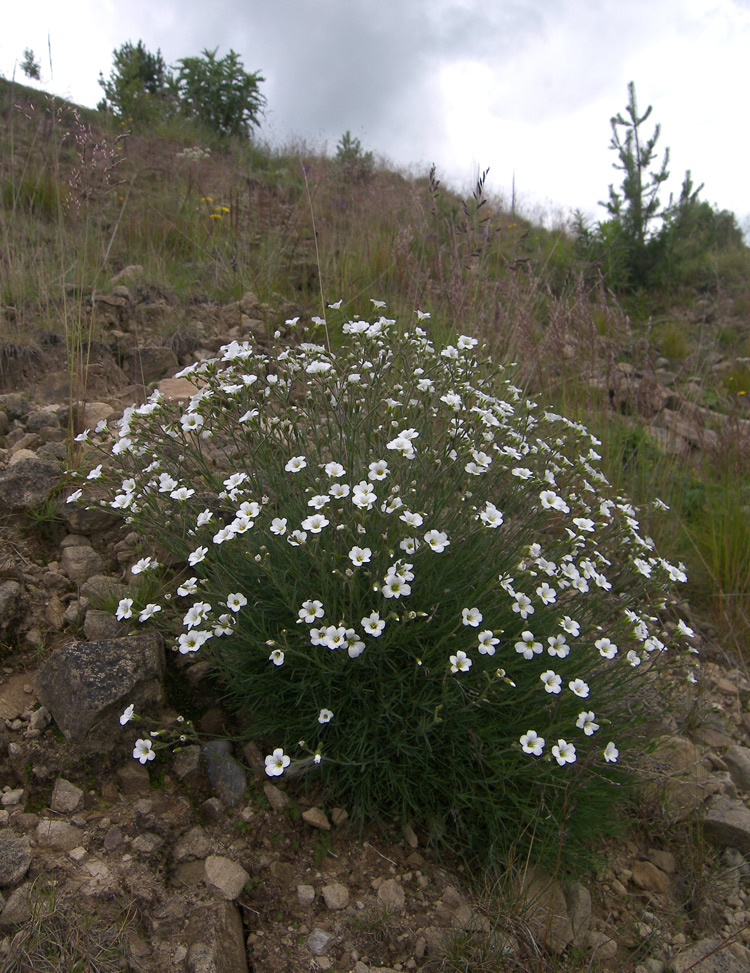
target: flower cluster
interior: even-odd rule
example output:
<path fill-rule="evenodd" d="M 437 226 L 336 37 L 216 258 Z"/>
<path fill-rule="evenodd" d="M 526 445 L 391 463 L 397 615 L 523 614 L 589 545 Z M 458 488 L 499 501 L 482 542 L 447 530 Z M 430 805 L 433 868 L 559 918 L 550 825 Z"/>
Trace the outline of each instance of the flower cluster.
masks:
<path fill-rule="evenodd" d="M 156 392 L 145 404 L 125 411 L 110 447 L 122 476 L 101 471 L 70 497 L 79 501 L 106 481 L 110 491 L 100 502 L 120 512 L 145 541 L 156 540 L 184 565 L 183 572 L 166 576 L 151 549 L 132 566 L 133 573 L 164 578 L 164 598 L 139 601 L 137 590 L 118 604 L 118 619 L 161 626 L 181 654 L 206 653 L 238 712 L 251 719 L 273 748 L 265 764 L 269 776 L 281 775 L 291 761 L 286 752 L 313 738 L 316 765 L 355 805 L 375 810 L 441 808 L 467 818 L 484 812 L 501 831 L 488 782 L 532 796 L 549 775 L 585 786 L 593 764 L 601 781 L 627 750 L 637 716 L 627 704 L 636 687 L 641 698 L 662 666 L 681 656 L 677 642 L 693 635 L 684 622 L 669 646 L 657 613 L 685 571 L 657 554 L 628 499 L 615 495 L 599 466 L 598 441 L 579 424 L 537 406 L 464 335 L 439 351 L 421 326 L 401 333 L 392 320 L 344 322 L 344 348 L 335 354 L 311 340 L 266 350 L 233 340 L 214 358 L 183 370 L 196 388 L 186 407 L 167 402 Z M 480 765 L 486 805 L 445 768 L 463 768 L 469 756 Z M 456 812 L 457 789 L 467 797 Z"/>

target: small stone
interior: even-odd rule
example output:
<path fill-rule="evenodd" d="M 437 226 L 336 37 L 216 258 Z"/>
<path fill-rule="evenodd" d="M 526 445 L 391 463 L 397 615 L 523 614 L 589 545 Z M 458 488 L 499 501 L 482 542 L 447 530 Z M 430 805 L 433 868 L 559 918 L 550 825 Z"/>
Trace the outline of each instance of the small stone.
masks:
<path fill-rule="evenodd" d="M 632 880 L 635 885 L 642 889 L 658 893 L 663 893 L 669 890 L 670 882 L 669 877 L 660 869 L 649 861 L 635 861 L 632 866 Z"/>
<path fill-rule="evenodd" d="M 411 824 L 407 822 L 404 826 L 403 830 L 405 841 L 406 839 L 408 845 L 413 849 L 417 848 L 419 844 L 419 840 Z"/>
<path fill-rule="evenodd" d="M 671 966 L 672 973 L 731 973 L 747 973 L 747 967 L 726 948 L 726 944 L 714 939 L 705 939 L 683 950 L 672 959 Z"/>
<path fill-rule="evenodd" d="M 283 887 L 289 888 L 294 884 L 295 874 L 293 867 L 289 863 L 278 861 L 273 861 L 270 866 L 270 874 L 275 883 Z"/>
<path fill-rule="evenodd" d="M 183 748 L 175 755 L 173 763 L 174 771 L 178 778 L 182 780 L 189 775 L 197 774 L 200 770 L 201 752 L 201 748 L 198 744 L 187 746 Z"/>
<path fill-rule="evenodd" d="M 35 835 L 39 845 L 63 851 L 69 851 L 81 844 L 82 833 L 79 829 L 64 821 L 43 819 L 37 827 Z"/>
<path fill-rule="evenodd" d="M 206 761 L 207 776 L 216 794 L 227 807 L 236 807 L 243 798 L 247 784 L 245 772 L 232 755 L 230 741 L 221 739 L 207 742 L 201 746 L 201 751 Z"/>
<path fill-rule="evenodd" d="M 320 808 L 312 807 L 302 813 L 302 819 L 311 826 L 321 830 L 330 830 L 331 826 L 325 814 Z"/>
<path fill-rule="evenodd" d="M 330 933 L 319 928 L 315 928 L 307 939 L 306 944 L 309 951 L 315 956 L 320 956 L 324 954 L 336 937 Z"/>
<path fill-rule="evenodd" d="M 379 906 L 390 913 L 401 913 L 405 905 L 405 895 L 401 884 L 393 879 L 389 879 L 381 884 L 377 892 L 377 898 Z"/>
<path fill-rule="evenodd" d="M 19 804 L 23 801 L 24 793 L 24 788 L 16 788 L 4 792 L 0 800 L 0 804 L 5 808 L 13 807 Z"/>
<path fill-rule="evenodd" d="M 83 791 L 69 781 L 63 778 L 58 778 L 55 783 L 51 799 L 50 806 L 53 811 L 60 813 L 72 813 L 76 811 L 80 804 L 83 795 Z"/>
<path fill-rule="evenodd" d="M 211 853 L 211 842 L 203 828 L 199 826 L 195 826 L 182 835 L 175 844 L 173 853 L 175 861 L 179 862 L 194 859 L 203 859 Z"/>
<path fill-rule="evenodd" d="M 655 849 L 649 849 L 646 854 L 647 859 L 664 872 L 669 875 L 675 874 L 677 868 L 677 861 L 675 857 L 671 852 Z"/>
<path fill-rule="evenodd" d="M 303 907 L 310 907 L 314 902 L 316 893 L 312 885 L 297 885 L 297 900 L 299 905 Z"/>
<path fill-rule="evenodd" d="M 147 767 L 135 761 L 131 762 L 117 769 L 116 774 L 118 785 L 124 796 L 137 796 L 149 793 L 150 785 L 149 773 Z"/>
<path fill-rule="evenodd" d="M 109 828 L 104 838 L 103 844 L 104 848 L 107 852 L 112 852 L 122 845 L 124 838 L 121 830 L 117 827 L 114 826 Z"/>
<path fill-rule="evenodd" d="M 205 862 L 206 883 L 216 891 L 223 898 L 227 900 L 236 899 L 241 893 L 250 877 L 243 867 L 231 859 L 222 856 L 212 855 L 207 858 Z"/>
<path fill-rule="evenodd" d="M 10 831 L 2 830 L 0 834 L 0 886 L 9 886 L 16 885 L 26 874 L 31 862 L 31 853 L 27 837 L 20 838 Z"/>
<path fill-rule="evenodd" d="M 267 782 L 264 786 L 263 791 L 273 810 L 280 811 L 289 804 L 289 798 L 284 792 L 274 785 Z"/>
<path fill-rule="evenodd" d="M 334 807 L 331 812 L 331 818 L 335 827 L 339 827 L 347 821 L 349 817 L 348 811 L 346 809 L 339 807 Z"/>
<path fill-rule="evenodd" d="M 332 911 L 338 911 L 346 908 L 349 903 L 349 892 L 347 888 L 340 883 L 335 883 L 323 887 L 322 894 L 327 908 Z"/>
<path fill-rule="evenodd" d="M 0 914 L 0 926 L 9 926 L 21 924 L 26 922 L 32 917 L 28 905 L 29 885 L 24 885 L 14 890 L 9 896 Z"/>
<path fill-rule="evenodd" d="M 617 943 L 601 932 L 596 931 L 592 931 L 588 933 L 587 941 L 589 948 L 595 951 L 595 955 L 598 959 L 603 960 L 613 959 L 618 951 Z"/>

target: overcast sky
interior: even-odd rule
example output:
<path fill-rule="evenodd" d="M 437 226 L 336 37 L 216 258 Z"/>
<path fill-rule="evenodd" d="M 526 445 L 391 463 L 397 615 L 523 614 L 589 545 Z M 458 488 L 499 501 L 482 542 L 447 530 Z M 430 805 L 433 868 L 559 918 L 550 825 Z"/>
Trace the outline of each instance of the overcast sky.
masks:
<path fill-rule="evenodd" d="M 625 109 L 628 81 L 635 81 L 640 109 L 654 105 L 646 130 L 661 122 L 660 149 L 671 147 L 671 190 L 677 195 L 687 168 L 709 202 L 734 211 L 745 226 L 750 225 L 750 128 L 747 108 L 750 91 L 750 0 L 211 0 L 28 0 L 24 3 L 7 0 L 0 37 L 0 74 L 26 81 L 17 65 L 29 46 L 42 62 L 42 87 L 90 107 L 100 99 L 99 72 L 110 75 L 113 48 L 142 39 L 149 50 L 160 49 L 168 63 L 218 46 L 220 56 L 234 48 L 249 71 L 261 70 L 269 109 L 259 134 L 277 144 L 300 140 L 331 152 L 347 128 L 369 149 L 405 169 L 422 173 L 434 162 L 443 181 L 467 190 L 480 168 L 490 168 L 489 190 L 509 198 L 514 176 L 518 198 L 529 213 L 546 211 L 548 220 L 580 208 L 599 219 L 606 214 L 596 203 L 607 197 L 609 182 L 621 180 L 612 167 L 610 116 Z"/>

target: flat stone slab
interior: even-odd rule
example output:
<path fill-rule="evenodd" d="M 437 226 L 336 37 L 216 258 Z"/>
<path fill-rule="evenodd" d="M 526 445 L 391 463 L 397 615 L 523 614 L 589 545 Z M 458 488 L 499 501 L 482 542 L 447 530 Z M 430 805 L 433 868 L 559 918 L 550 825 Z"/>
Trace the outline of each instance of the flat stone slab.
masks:
<path fill-rule="evenodd" d="M 156 632 L 140 635 L 89 642 L 71 642 L 55 651 L 38 674 L 36 685 L 40 700 L 49 711 L 66 738 L 80 742 L 87 740 L 105 746 L 112 744 L 119 729 L 119 716 L 128 704 L 133 703 L 137 707 L 162 699 L 162 681 L 165 665 L 163 641 Z"/>
<path fill-rule="evenodd" d="M 750 811 L 743 802 L 737 799 L 724 796 L 718 796 L 711 801 L 707 809 L 703 822 L 704 831 L 707 837 L 717 844 L 734 847 L 746 854 L 750 854 Z"/>

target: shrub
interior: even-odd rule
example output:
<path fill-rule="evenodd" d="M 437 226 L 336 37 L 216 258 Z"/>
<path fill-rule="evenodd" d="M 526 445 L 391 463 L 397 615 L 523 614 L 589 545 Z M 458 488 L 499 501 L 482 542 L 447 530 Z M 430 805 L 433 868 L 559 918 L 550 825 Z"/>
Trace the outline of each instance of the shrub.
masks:
<path fill-rule="evenodd" d="M 546 849 L 566 835 L 565 855 L 576 856 L 579 834 L 592 835 L 608 824 L 605 811 L 636 758 L 638 725 L 654 701 L 654 681 L 673 657 L 654 613 L 672 582 L 686 580 L 682 570 L 661 558 L 640 531 L 635 510 L 612 491 L 597 465 L 596 440 L 580 425 L 538 408 L 465 336 L 438 351 L 420 326 L 400 334 L 393 320 L 347 321 L 340 351 L 310 341 L 278 343 L 270 351 L 234 340 L 214 359 L 183 370 L 200 387 L 185 408 L 154 393 L 146 404 L 126 410 L 113 449 L 118 467 L 102 503 L 120 510 L 149 547 L 133 572 L 159 572 L 159 544 L 182 569 L 165 576 L 166 593 L 160 601 L 142 605 L 136 594 L 120 603 L 118 618 L 160 625 L 175 637 L 174 650 L 206 656 L 245 732 L 268 743 L 267 772 L 306 770 L 360 817 L 408 819 L 464 851 L 499 855 L 535 836 Z M 98 467 L 88 479 L 108 476 Z"/>

